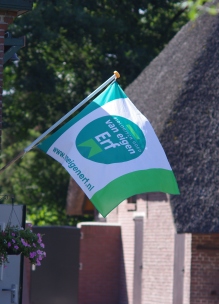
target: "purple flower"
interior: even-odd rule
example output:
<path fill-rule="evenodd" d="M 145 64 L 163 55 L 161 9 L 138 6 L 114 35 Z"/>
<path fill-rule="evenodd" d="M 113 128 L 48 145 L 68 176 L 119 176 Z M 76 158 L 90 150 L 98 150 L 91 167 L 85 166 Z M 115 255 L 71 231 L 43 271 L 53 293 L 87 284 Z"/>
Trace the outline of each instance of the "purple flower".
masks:
<path fill-rule="evenodd" d="M 39 233 L 37 234 L 38 238 L 38 243 L 41 243 L 42 241 L 41 235 Z"/>
<path fill-rule="evenodd" d="M 29 254 L 30 258 L 34 258 L 36 255 L 36 253 L 34 252 L 30 252 L 30 256 Z"/>
<path fill-rule="evenodd" d="M 16 244 L 14 247 L 17 251 L 19 248 Z"/>
<path fill-rule="evenodd" d="M 37 262 L 36 265 L 39 266 L 42 264 L 40 262 L 37 258 Z"/>
<path fill-rule="evenodd" d="M 42 243 L 39 245 L 43 248 L 45 248 L 45 245 Z"/>
<path fill-rule="evenodd" d="M 12 242 L 15 243 L 15 241 L 16 240 L 12 239 Z"/>
<path fill-rule="evenodd" d="M 26 247 L 29 247 L 28 243 L 26 242 L 25 241 L 22 237 L 21 240 L 22 244 Z"/>
<path fill-rule="evenodd" d="M 13 237 L 14 235 L 15 237 L 15 233 L 11 233 Z"/>
<path fill-rule="evenodd" d="M 11 247 L 11 243 L 9 241 L 8 243 L 8 247 Z"/>

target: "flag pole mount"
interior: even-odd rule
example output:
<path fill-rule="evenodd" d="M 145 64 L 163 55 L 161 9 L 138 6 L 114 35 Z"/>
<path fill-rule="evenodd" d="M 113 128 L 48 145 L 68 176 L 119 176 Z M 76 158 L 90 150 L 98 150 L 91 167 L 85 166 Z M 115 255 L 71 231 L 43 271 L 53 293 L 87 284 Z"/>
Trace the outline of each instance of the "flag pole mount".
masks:
<path fill-rule="evenodd" d="M 116 71 L 114 71 L 114 76 L 115 74 L 116 79 L 119 78 L 120 78 L 120 74 Z"/>

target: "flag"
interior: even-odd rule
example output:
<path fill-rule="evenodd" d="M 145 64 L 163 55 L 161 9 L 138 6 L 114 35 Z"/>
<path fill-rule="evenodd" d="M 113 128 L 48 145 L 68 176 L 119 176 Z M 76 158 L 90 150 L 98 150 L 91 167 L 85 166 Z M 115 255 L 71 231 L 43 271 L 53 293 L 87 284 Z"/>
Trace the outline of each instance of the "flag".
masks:
<path fill-rule="evenodd" d="M 125 199 L 137 194 L 149 192 L 162 192 L 172 194 L 180 194 L 175 177 L 162 147 L 150 123 L 147 119 L 134 105 L 126 95 L 116 81 L 110 85 L 96 98 L 78 114 L 48 138 L 38 145 L 39 150 L 40 149 L 62 164 L 88 197 L 102 216 L 106 217 L 109 213 Z"/>

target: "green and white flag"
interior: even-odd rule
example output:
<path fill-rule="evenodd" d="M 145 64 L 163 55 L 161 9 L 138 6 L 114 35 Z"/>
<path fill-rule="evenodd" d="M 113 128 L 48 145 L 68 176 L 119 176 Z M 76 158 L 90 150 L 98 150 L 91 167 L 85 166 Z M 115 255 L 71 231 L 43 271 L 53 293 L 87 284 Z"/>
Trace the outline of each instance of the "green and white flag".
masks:
<path fill-rule="evenodd" d="M 177 183 L 164 151 L 150 123 L 133 104 L 126 95 L 117 82 L 114 82 L 84 109 L 77 115 L 52 135 L 37 146 L 39 148 L 59 162 L 60 162 L 85 193 L 100 213 L 104 217 L 126 198 L 138 194 L 148 192 L 162 192 L 172 194 L 179 194 Z"/>

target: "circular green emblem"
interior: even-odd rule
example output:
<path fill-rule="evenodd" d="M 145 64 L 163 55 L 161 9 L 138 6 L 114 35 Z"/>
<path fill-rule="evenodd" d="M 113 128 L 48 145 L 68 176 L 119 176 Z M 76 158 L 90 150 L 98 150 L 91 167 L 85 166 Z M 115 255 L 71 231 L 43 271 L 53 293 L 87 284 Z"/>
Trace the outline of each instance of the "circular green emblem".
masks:
<path fill-rule="evenodd" d="M 143 152 L 146 146 L 146 140 L 144 135 L 140 128 L 136 124 L 129 120 L 123 117 L 119 116 L 104 116 L 93 121 L 87 125 L 81 130 L 76 139 L 76 146 L 80 154 L 84 157 L 95 162 L 106 164 L 118 163 L 127 161 L 132 160 L 140 156 Z"/>

